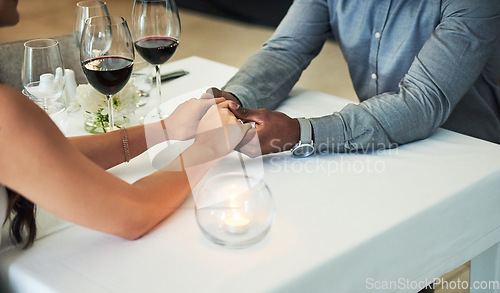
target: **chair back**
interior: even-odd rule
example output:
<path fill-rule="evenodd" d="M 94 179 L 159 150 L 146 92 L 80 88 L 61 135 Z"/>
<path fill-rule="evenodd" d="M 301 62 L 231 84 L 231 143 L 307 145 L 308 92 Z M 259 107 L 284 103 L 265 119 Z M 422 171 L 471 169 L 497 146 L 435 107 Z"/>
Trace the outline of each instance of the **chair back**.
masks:
<path fill-rule="evenodd" d="M 23 87 L 22 85 L 21 74 L 24 56 L 24 44 L 26 40 L 18 41 L 0 44 L 0 83 L 6 84 L 21 91 Z M 69 34 L 50 38 L 60 41 L 59 42 L 61 51 L 63 58 L 64 65 L 66 69 L 72 69 L 75 73 L 77 84 L 87 83 L 86 77 L 84 76 L 80 61 L 79 51 L 73 41 L 73 36 Z"/>

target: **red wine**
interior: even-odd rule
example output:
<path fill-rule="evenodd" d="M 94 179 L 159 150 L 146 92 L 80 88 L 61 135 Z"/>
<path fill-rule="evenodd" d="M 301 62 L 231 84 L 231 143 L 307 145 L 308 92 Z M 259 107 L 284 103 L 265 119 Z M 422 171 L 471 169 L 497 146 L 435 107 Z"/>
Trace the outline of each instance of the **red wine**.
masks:
<path fill-rule="evenodd" d="M 179 44 L 177 38 L 167 37 L 162 37 L 156 36 L 154 37 L 147 37 L 139 40 L 135 42 L 135 47 L 138 52 L 145 60 L 151 64 L 155 65 L 159 65 L 164 63 L 172 57 L 176 50 Z"/>
<path fill-rule="evenodd" d="M 120 91 L 126 84 L 131 76 L 133 65 L 133 60 L 128 58 L 113 56 L 106 56 L 104 57 L 93 58 L 82 62 L 82 68 L 90 84 L 98 91 L 106 95 L 113 95 Z"/>

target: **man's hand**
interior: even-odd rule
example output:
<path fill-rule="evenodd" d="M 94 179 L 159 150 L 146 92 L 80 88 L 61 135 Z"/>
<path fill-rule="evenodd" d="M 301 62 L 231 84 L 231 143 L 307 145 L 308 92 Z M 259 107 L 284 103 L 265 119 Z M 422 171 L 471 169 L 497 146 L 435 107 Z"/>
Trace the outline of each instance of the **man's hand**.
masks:
<path fill-rule="evenodd" d="M 255 128 L 250 129 L 240 143 L 235 149 L 251 157 L 255 157 L 266 154 L 285 151 L 290 149 L 300 140 L 300 126 L 297 120 L 291 118 L 285 114 L 280 112 L 264 109 L 252 110 L 241 107 L 241 102 L 235 96 L 228 92 L 222 91 L 216 88 L 211 88 L 206 91 L 217 98 L 221 97 L 235 102 L 236 104 L 230 104 L 229 109 L 234 113 L 236 117 L 242 120 L 255 122 Z"/>
<path fill-rule="evenodd" d="M 232 94 L 228 92 L 219 90 L 218 88 L 213 87 L 209 89 L 205 92 L 211 94 L 212 96 L 217 98 L 221 97 L 227 100 L 230 100 L 241 106 L 242 105 L 240 101 Z"/>
<path fill-rule="evenodd" d="M 298 120 L 290 117 L 283 113 L 266 109 L 250 110 L 231 103 L 229 107 L 236 117 L 242 120 L 255 122 L 255 128 L 249 130 L 236 149 L 245 154 L 251 157 L 255 157 L 266 154 L 285 151 L 290 149 L 300 140 L 300 126 Z"/>

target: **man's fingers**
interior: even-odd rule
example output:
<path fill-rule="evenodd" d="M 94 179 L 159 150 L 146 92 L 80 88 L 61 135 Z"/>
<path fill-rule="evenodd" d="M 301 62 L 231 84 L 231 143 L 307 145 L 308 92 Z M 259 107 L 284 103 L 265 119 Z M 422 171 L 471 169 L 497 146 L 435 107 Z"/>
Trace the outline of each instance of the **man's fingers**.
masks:
<path fill-rule="evenodd" d="M 218 88 L 212 87 L 207 90 L 206 93 L 210 94 L 217 98 L 218 97 L 222 97 L 228 100 L 234 101 L 236 103 L 241 105 L 241 101 L 231 93 L 219 90 Z"/>
<path fill-rule="evenodd" d="M 250 121 L 258 123 L 260 123 L 264 121 L 263 116 L 263 112 L 259 110 L 250 109 L 246 108 L 240 106 L 235 103 L 231 103 L 230 105 L 229 103 L 229 108 L 234 115 L 239 119 L 245 120 L 246 121 Z"/>
<path fill-rule="evenodd" d="M 223 108 L 230 109 L 230 106 L 233 102 L 234 104 L 234 102 L 226 100 L 223 101 L 219 103 L 217 103 L 217 106 L 221 109 Z"/>
<path fill-rule="evenodd" d="M 210 94 L 214 97 L 223 97 L 222 92 L 218 89 L 214 87 L 207 89 L 206 93 L 209 94 Z"/>
<path fill-rule="evenodd" d="M 216 104 L 222 103 L 222 102 L 226 101 L 226 99 L 222 97 L 218 97 L 220 98 L 216 98 L 214 99 Z"/>
<path fill-rule="evenodd" d="M 237 118 L 242 119 L 248 120 L 247 116 L 251 113 L 248 112 L 251 111 L 233 102 L 229 104 L 229 108 Z"/>
<path fill-rule="evenodd" d="M 220 95 L 221 94 L 215 95 L 213 92 L 207 92 L 212 90 L 210 89 L 205 93 L 203 93 L 200 97 L 200 99 L 207 100 L 215 99 L 214 100 L 216 104 L 218 104 L 222 102 L 227 100 L 224 96 Z M 218 89 L 213 88 L 216 90 Z M 221 91 L 217 92 L 220 93 L 220 92 Z"/>

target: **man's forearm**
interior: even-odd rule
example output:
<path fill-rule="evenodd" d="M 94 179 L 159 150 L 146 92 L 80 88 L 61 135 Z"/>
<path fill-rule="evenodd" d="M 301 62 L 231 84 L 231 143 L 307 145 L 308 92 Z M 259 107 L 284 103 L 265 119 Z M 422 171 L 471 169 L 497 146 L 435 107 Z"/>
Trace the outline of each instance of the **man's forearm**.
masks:
<path fill-rule="evenodd" d="M 273 53 L 267 52 L 262 50 L 258 53 L 250 57 L 237 73 L 222 89 L 235 95 L 244 107 L 252 109 L 264 108 L 271 109 L 275 109 L 288 95 L 300 76 L 302 69 L 292 64 L 285 63 L 273 57 Z"/>

